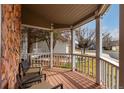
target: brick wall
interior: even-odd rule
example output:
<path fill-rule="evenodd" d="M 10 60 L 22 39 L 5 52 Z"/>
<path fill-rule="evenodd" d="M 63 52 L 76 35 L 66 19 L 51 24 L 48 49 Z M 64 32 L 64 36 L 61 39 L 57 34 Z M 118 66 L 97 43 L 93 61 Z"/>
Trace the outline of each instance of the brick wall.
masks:
<path fill-rule="evenodd" d="M 1 61 L 2 61 L 0 64 L 1 65 L 0 68 L 1 73 L 0 82 L 1 88 L 15 88 L 16 80 L 16 75 L 18 72 L 18 65 L 20 57 L 20 46 L 21 30 L 20 31 L 21 23 L 21 5 L 2 5 L 2 57 Z"/>

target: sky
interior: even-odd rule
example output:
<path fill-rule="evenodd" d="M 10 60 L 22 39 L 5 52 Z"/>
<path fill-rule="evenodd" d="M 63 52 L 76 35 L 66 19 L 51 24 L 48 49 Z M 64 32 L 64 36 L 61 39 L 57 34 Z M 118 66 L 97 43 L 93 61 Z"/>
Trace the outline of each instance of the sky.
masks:
<path fill-rule="evenodd" d="M 114 4 L 112 5 L 111 5 L 109 9 L 101 18 L 101 28 L 102 32 L 109 32 L 113 38 L 113 39 L 118 40 L 119 38 L 119 5 L 118 4 Z M 90 29 L 95 29 L 95 21 L 93 21 L 85 25 L 87 27 Z"/>
<path fill-rule="evenodd" d="M 108 11 L 109 12 L 106 12 L 105 16 L 104 14 L 102 19 L 101 22 L 101 28 L 103 31 L 107 31 L 111 33 L 111 36 L 115 39 L 119 39 L 119 5 L 115 4 L 113 5 L 112 5 Z"/>

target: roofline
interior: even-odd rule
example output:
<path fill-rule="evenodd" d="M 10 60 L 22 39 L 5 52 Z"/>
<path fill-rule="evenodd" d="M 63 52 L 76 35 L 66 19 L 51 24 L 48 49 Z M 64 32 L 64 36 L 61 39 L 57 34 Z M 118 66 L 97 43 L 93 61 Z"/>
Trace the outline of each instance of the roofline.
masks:
<path fill-rule="evenodd" d="M 73 25 L 73 29 L 75 29 L 79 27 L 82 25 L 86 24 L 86 23 L 93 21 L 96 18 L 96 16 L 102 16 L 106 11 L 109 8 L 110 4 L 104 4 L 100 6 L 97 10 L 91 13 L 81 20 L 80 21 Z M 98 13 L 96 14 L 96 12 Z M 98 12 L 97 11 L 98 11 Z"/>
<path fill-rule="evenodd" d="M 94 20 L 95 19 L 95 15 L 91 15 L 90 13 L 89 17 L 85 16 L 87 17 L 78 23 L 74 25 L 73 24 L 73 29 L 75 29 L 85 24 Z"/>
<path fill-rule="evenodd" d="M 103 4 L 99 9 L 98 15 L 102 16 L 110 6 L 110 4 Z"/>

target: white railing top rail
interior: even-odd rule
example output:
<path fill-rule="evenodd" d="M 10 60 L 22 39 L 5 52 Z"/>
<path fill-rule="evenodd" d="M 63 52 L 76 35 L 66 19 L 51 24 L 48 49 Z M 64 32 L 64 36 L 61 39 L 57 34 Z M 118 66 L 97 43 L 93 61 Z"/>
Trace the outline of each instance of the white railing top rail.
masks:
<path fill-rule="evenodd" d="M 92 57 L 96 58 L 96 56 L 92 56 L 85 54 L 81 55 L 83 54 L 72 54 L 75 56 L 79 56 L 88 57 Z M 71 53 L 54 53 L 54 55 L 71 55 Z"/>
<path fill-rule="evenodd" d="M 80 56 L 87 57 L 95 58 L 97 57 L 92 55 L 91 57 L 91 55 L 83 54 L 84 55 L 80 54 L 72 54 L 76 56 Z"/>
<path fill-rule="evenodd" d="M 52 53 L 55 55 L 72 55 L 69 53 Z"/>
<path fill-rule="evenodd" d="M 119 68 L 119 61 L 117 60 L 113 60 L 115 59 L 108 58 L 101 56 L 100 59 L 111 64 L 112 65 L 117 66 L 115 67 Z"/>
<path fill-rule="evenodd" d="M 23 53 L 20 55 L 39 55 L 50 54 L 50 52 L 45 52 L 41 53 Z"/>

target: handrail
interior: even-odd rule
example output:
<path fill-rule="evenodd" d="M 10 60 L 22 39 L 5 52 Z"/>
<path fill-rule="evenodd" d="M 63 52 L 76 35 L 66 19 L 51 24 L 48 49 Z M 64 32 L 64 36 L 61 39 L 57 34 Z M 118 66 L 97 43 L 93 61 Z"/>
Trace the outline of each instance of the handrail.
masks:
<path fill-rule="evenodd" d="M 83 54 L 72 54 L 75 55 L 80 56 L 89 57 L 96 58 L 96 56 L 93 56 L 85 54 L 81 55 Z"/>
<path fill-rule="evenodd" d="M 112 60 L 102 56 L 101 55 L 100 59 L 107 62 L 108 63 L 115 66 L 119 68 L 119 62 L 117 61 Z M 26 56 L 33 55 L 50 55 L 50 52 L 46 52 L 48 53 L 34 53 L 22 54 L 23 55 L 28 55 Z M 82 54 L 84 55 L 78 54 L 74 54 L 72 55 L 75 56 L 79 56 L 92 58 L 96 58 L 96 56 L 92 56 L 88 55 L 84 54 L 86 55 Z M 54 57 L 56 54 L 57 56 L 62 55 L 60 56 L 64 55 L 62 56 L 71 55 L 73 54 L 68 53 L 53 53 Z"/>
<path fill-rule="evenodd" d="M 117 66 L 115 67 L 119 67 L 119 62 L 114 60 L 109 59 L 105 57 L 101 56 L 100 59 L 107 62 L 112 65 Z M 34 53 L 22 54 L 23 55 L 29 55 L 27 56 L 32 55 L 50 55 L 50 52 L 46 52 L 48 53 Z M 85 57 L 96 58 L 96 56 L 84 55 L 78 54 L 74 54 L 72 55 L 75 56 L 80 56 Z M 65 56 L 66 55 L 71 55 L 73 54 L 68 53 L 53 53 L 53 55 L 59 55 L 57 56 L 61 55 Z"/>
<path fill-rule="evenodd" d="M 119 62 L 114 60 L 110 59 L 107 58 L 102 56 L 101 58 L 100 56 L 100 59 L 109 63 L 112 65 L 113 65 L 119 68 Z"/>

